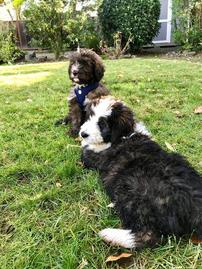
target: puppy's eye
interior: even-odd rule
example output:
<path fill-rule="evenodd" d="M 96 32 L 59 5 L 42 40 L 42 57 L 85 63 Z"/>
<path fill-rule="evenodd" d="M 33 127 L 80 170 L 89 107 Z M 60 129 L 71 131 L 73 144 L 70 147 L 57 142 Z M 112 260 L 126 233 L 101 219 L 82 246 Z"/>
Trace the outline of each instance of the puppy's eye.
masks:
<path fill-rule="evenodd" d="M 100 132 L 104 142 L 107 143 L 111 141 L 111 131 L 109 126 L 108 123 L 107 119 L 103 117 L 101 117 L 98 122 L 98 125 L 100 129 Z"/>
<path fill-rule="evenodd" d="M 80 60 L 79 62 L 79 66 L 83 66 L 81 67 L 88 65 L 88 63 L 84 60 Z"/>
<path fill-rule="evenodd" d="M 103 117 L 101 117 L 98 122 L 98 125 L 101 131 L 107 128 L 108 128 L 108 124 L 106 119 Z"/>

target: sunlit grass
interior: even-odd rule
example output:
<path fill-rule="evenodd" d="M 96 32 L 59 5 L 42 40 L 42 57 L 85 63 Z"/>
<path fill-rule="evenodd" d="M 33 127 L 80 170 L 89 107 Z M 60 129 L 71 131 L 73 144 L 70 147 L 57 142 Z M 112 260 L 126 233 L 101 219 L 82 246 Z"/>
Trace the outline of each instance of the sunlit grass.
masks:
<path fill-rule="evenodd" d="M 40 73 L 22 74 L 10 75 L 4 76 L 6 75 L 0 75 L 0 85 L 8 85 L 13 86 L 13 88 L 14 90 L 20 86 L 30 86 L 34 83 L 43 81 L 43 80 L 47 79 L 47 77 L 51 74 L 48 72 L 38 72 Z"/>
<path fill-rule="evenodd" d="M 0 224 L 0 269 L 33 269 L 62 268 L 66 269 L 87 268 L 91 269 L 122 268 L 115 264 L 106 265 L 106 257 L 126 250 L 109 247 L 98 238 L 97 232 L 106 227 L 120 227 L 120 222 L 113 210 L 107 207 L 110 202 L 101 187 L 97 173 L 83 169 L 79 162 L 80 158 L 79 143 L 66 135 L 66 127 L 55 127 L 53 123 L 67 112 L 66 98 L 71 83 L 68 78 L 66 61 L 57 63 L 50 63 L 9 66 L 0 66 L 0 209 L 1 213 Z M 137 117 L 144 121 L 153 134 L 154 139 L 166 149 L 166 142 L 173 146 L 176 150 L 186 156 L 189 161 L 200 171 L 202 170 L 201 134 L 201 115 L 194 114 L 194 109 L 202 104 L 202 63 L 153 58 L 149 59 L 136 58 L 128 60 L 105 61 L 106 71 L 104 82 L 113 94 L 125 101 L 134 111 Z M 171 237 L 166 245 L 151 249 L 134 252 L 133 263 L 125 268 L 152 269 L 202 269 L 202 246 L 191 243 L 188 239 L 178 241 Z"/>

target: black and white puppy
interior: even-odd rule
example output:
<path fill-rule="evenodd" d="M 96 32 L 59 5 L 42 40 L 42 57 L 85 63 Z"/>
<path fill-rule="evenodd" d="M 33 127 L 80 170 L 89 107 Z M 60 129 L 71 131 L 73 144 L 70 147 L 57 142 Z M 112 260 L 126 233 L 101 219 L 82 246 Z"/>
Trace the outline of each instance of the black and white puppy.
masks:
<path fill-rule="evenodd" d="M 82 161 L 87 168 L 97 169 L 100 173 L 102 182 L 107 193 L 111 199 L 122 222 L 123 229 L 115 229 L 109 228 L 102 230 L 99 234 L 106 242 L 128 248 L 138 248 L 146 246 L 152 246 L 159 242 L 162 236 L 173 235 L 180 236 L 194 232 L 198 238 L 202 238 L 202 179 L 198 172 L 181 156 L 175 153 L 169 153 L 164 150 L 156 143 L 138 129 L 134 132 L 135 123 L 133 114 L 131 110 L 121 102 L 116 100 L 111 97 L 107 97 L 99 100 L 99 103 L 92 107 L 92 115 L 89 120 L 82 125 L 80 132 L 82 139 Z"/>

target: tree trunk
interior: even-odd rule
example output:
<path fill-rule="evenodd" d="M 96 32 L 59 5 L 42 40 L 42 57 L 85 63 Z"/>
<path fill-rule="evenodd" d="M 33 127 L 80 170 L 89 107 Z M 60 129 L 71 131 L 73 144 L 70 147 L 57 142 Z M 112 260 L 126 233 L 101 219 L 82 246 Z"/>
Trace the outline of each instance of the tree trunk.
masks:
<path fill-rule="evenodd" d="M 19 41 L 20 48 L 22 48 L 22 40 L 20 28 L 20 9 L 19 8 L 15 8 L 16 16 L 16 28 Z"/>
<path fill-rule="evenodd" d="M 56 42 L 55 40 L 55 46 L 54 44 L 53 50 L 55 57 L 56 60 L 58 60 L 61 54 L 62 49 L 61 44 L 59 40 L 59 38 Z"/>
<path fill-rule="evenodd" d="M 55 55 L 55 60 L 58 60 L 60 56 L 60 52 L 61 53 L 59 49 L 55 49 L 54 53 Z"/>

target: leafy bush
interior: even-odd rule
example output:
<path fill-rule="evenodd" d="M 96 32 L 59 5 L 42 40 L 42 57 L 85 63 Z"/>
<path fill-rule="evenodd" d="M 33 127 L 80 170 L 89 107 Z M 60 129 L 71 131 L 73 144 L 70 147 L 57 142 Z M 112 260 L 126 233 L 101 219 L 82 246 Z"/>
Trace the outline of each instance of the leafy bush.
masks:
<path fill-rule="evenodd" d="M 67 19 L 67 12 L 65 12 L 65 5 L 62 0 L 47 0 L 33 1 L 29 0 L 24 13 L 26 20 L 26 26 L 30 35 L 34 41 L 34 45 L 44 48 L 50 48 L 54 52 L 56 59 L 60 56 L 63 46 L 67 41 L 68 32 L 68 28 L 65 22 Z"/>
<path fill-rule="evenodd" d="M 173 4 L 173 13 L 175 29 L 174 34 L 174 38 L 176 42 L 177 43 L 182 46 L 182 49 L 188 50 L 192 50 L 197 51 L 202 50 L 202 1 L 200 0 L 188 0 L 184 1 L 180 0 L 175 0 Z"/>
<path fill-rule="evenodd" d="M 54 52 L 56 59 L 58 59 L 61 53 L 68 48 L 73 48 L 77 47 L 78 43 L 82 46 L 89 47 L 98 47 L 99 42 L 95 24 L 89 16 L 87 11 L 83 10 L 78 11 L 76 8 L 77 1 L 51 0 L 43 0 L 33 1 L 29 0 L 27 6 L 24 12 L 24 15 L 26 19 L 26 24 L 29 33 L 32 38 L 31 43 L 40 47 L 44 48 L 48 48 Z"/>
<path fill-rule="evenodd" d="M 160 13 L 160 4 L 159 0 L 121 0 L 104 0 L 100 7 L 98 13 L 104 39 L 108 41 L 109 45 L 113 45 L 113 37 L 115 33 L 120 32 L 123 34 L 123 43 L 127 41 L 130 36 L 133 38 L 133 42 L 131 43 L 131 47 L 136 50 L 138 50 L 144 45 L 150 43 L 157 33 L 159 29 L 159 25 L 158 21 Z"/>
<path fill-rule="evenodd" d="M 83 25 L 83 29 L 81 33 L 80 43 L 82 47 L 88 48 L 90 49 L 94 49 L 95 51 L 99 51 L 99 46 L 101 39 L 101 37 L 99 31 L 97 30 L 98 24 L 98 23 L 97 19 L 93 19 L 89 17 L 88 17 Z"/>
<path fill-rule="evenodd" d="M 96 51 L 100 50 L 99 49 L 99 45 L 101 38 L 98 31 L 97 30 L 98 25 L 97 20 L 92 18 L 87 14 L 83 12 L 77 12 L 77 13 L 73 19 L 69 19 L 67 23 L 68 27 L 69 30 L 67 39 L 68 43 L 68 48 L 73 49 L 77 47 L 79 42 L 80 47 L 84 47 L 86 48 L 93 49 Z"/>
<path fill-rule="evenodd" d="M 23 52 L 16 46 L 14 41 L 13 34 L 12 32 L 7 32 L 3 33 L 0 33 L 0 62 L 7 63 L 12 63 L 16 60 L 23 56 Z"/>

